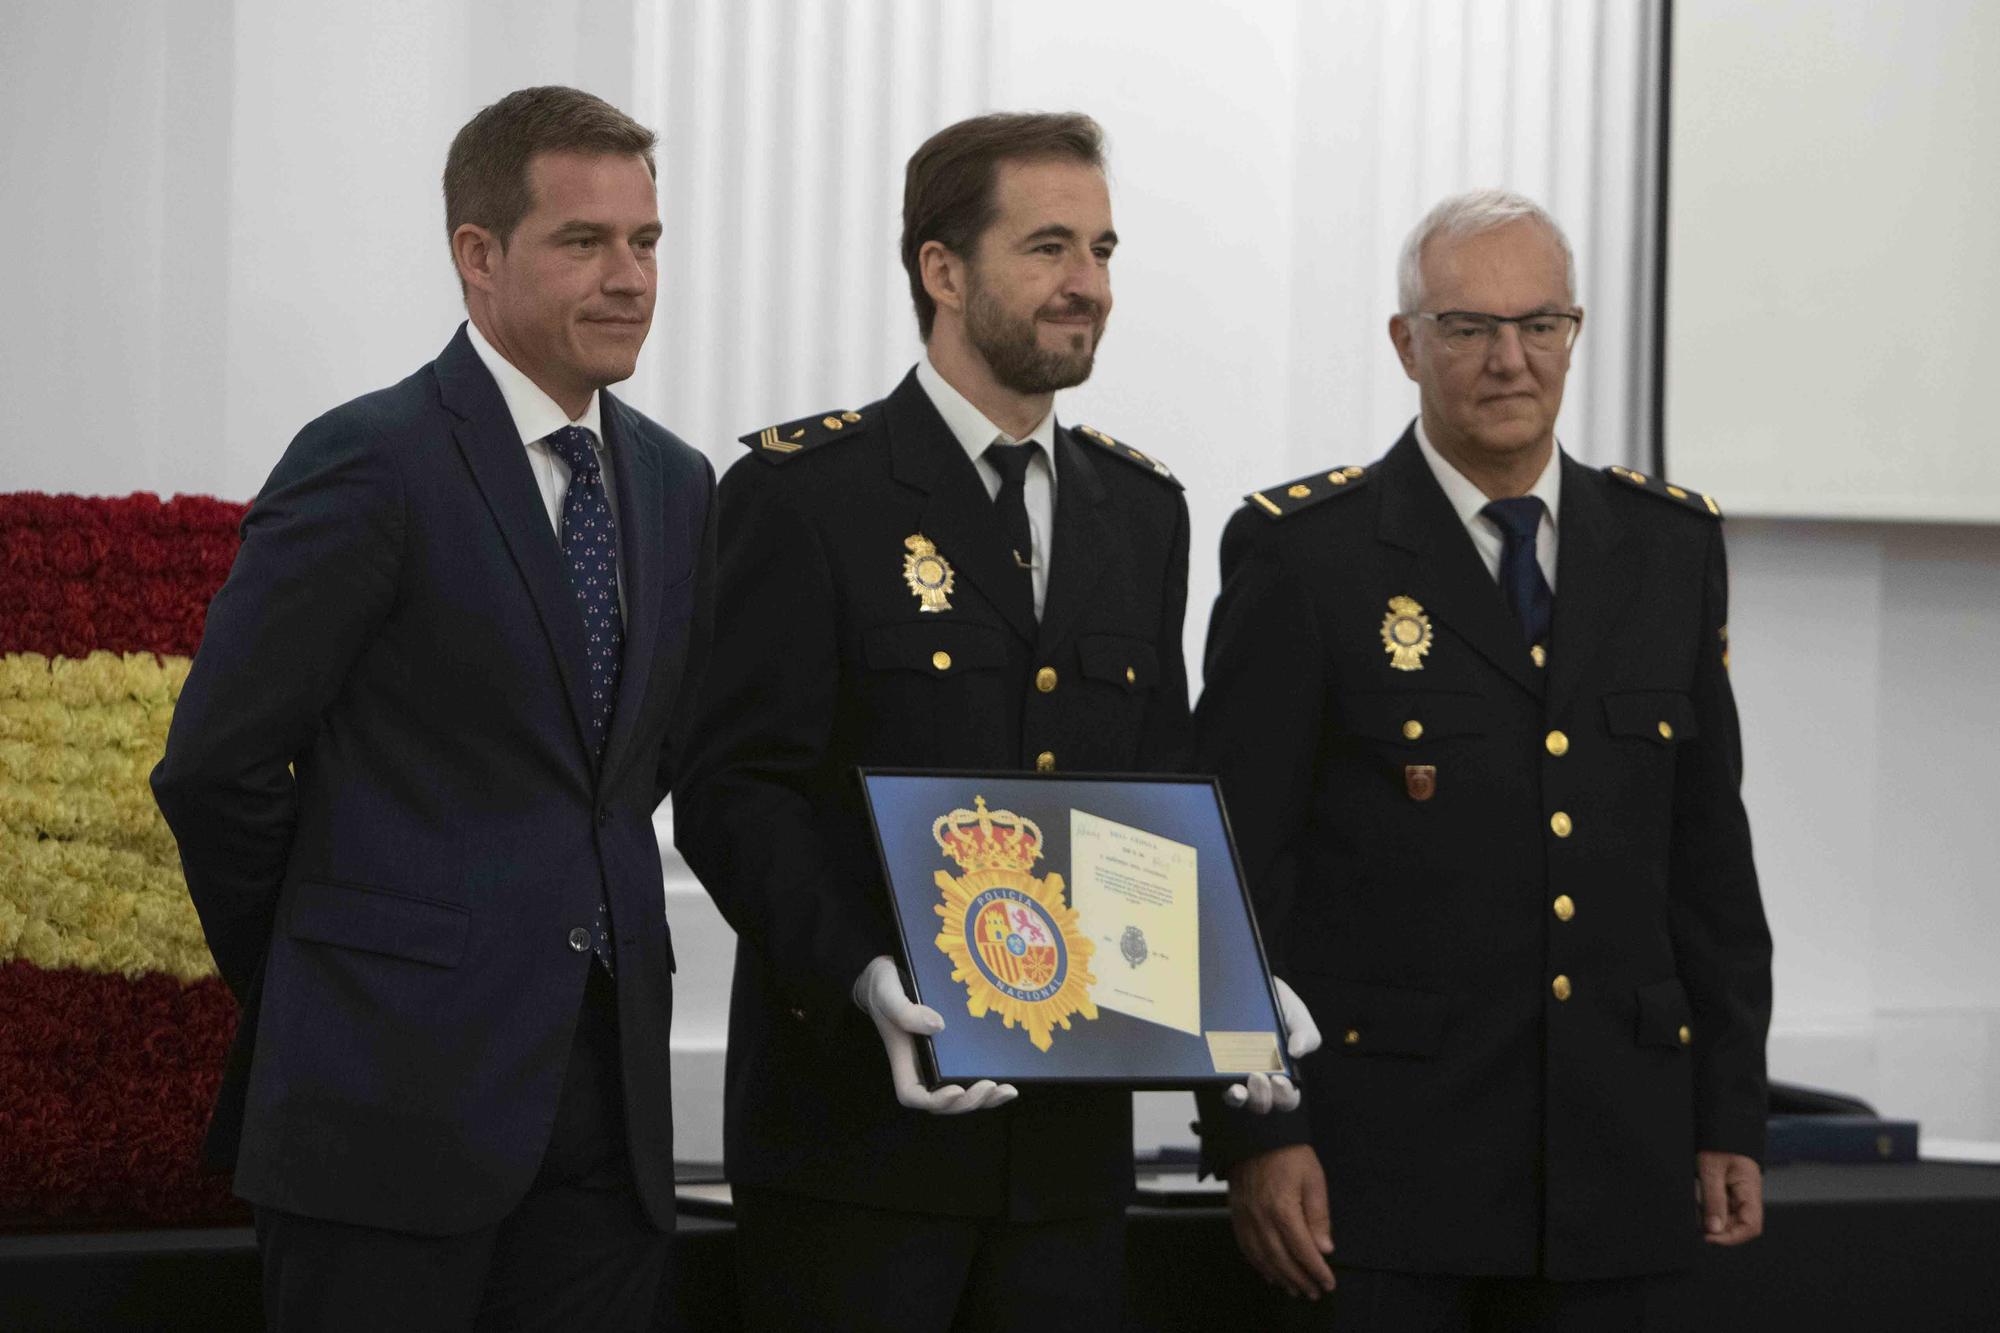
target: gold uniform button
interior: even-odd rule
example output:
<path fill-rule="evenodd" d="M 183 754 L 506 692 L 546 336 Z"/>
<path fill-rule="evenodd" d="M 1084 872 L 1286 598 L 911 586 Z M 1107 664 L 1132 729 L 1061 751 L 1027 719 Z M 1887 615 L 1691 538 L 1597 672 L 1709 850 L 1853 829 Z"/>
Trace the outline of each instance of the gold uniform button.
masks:
<path fill-rule="evenodd" d="M 1036 688 L 1043 693 L 1050 693 L 1056 689 L 1058 682 L 1058 674 L 1054 668 L 1045 666 L 1037 671 L 1035 679 Z"/>
<path fill-rule="evenodd" d="M 1572 996 L 1572 986 L 1566 975 L 1558 974 L 1553 980 L 1551 989 L 1555 999 L 1560 1002 L 1566 1002 Z"/>
<path fill-rule="evenodd" d="M 1547 651 L 1543 645 L 1537 644 L 1532 646 L 1530 651 L 1533 664 L 1538 668 L 1546 667 Z"/>
<path fill-rule="evenodd" d="M 1573 901 L 1568 895 L 1559 895 L 1553 902 L 1553 912 L 1560 921 L 1567 922 L 1571 920 L 1575 914 L 1575 909 Z"/>
<path fill-rule="evenodd" d="M 1133 667 L 1129 666 L 1124 670 L 1124 677 L 1127 684 L 1131 685 L 1136 683 L 1136 673 Z"/>
<path fill-rule="evenodd" d="M 1349 1028 L 1345 1033 L 1343 1039 L 1344 1044 L 1349 1045 L 1355 1045 L 1359 1043 L 1360 1039 L 1360 1034 L 1357 1029 Z"/>
<path fill-rule="evenodd" d="M 1295 484 L 1288 488 L 1287 494 L 1292 498 L 1301 499 L 1308 497 L 1311 493 L 1310 487 L 1304 484 Z"/>
<path fill-rule="evenodd" d="M 948 670 L 952 663 L 950 653 L 941 650 L 933 653 L 931 660 L 934 667 L 940 671 Z"/>
<path fill-rule="evenodd" d="M 1662 739 L 1671 740 L 1674 734 L 1674 730 L 1669 722 L 1662 720 L 1657 725 L 1658 732 Z"/>
<path fill-rule="evenodd" d="M 1550 755 L 1558 757 L 1565 755 L 1569 748 L 1569 740 L 1565 733 L 1560 730 L 1551 730 L 1545 738 L 1545 748 Z"/>
<path fill-rule="evenodd" d="M 1572 819 L 1566 812 L 1558 811 L 1551 816 L 1550 827 L 1553 833 L 1559 838 L 1568 838 L 1572 832 L 1574 826 Z"/>
<path fill-rule="evenodd" d="M 1045 773 L 1053 771 L 1055 767 L 1055 757 L 1052 751 L 1043 751 L 1036 757 L 1036 771 Z"/>
<path fill-rule="evenodd" d="M 1412 719 L 1405 722 L 1402 726 L 1402 735 L 1408 740 L 1414 741 L 1420 739 L 1424 732 L 1424 728 L 1420 721 Z"/>
<path fill-rule="evenodd" d="M 1677 1036 L 1680 1043 L 1684 1046 L 1691 1044 L 1691 1031 L 1688 1025 L 1680 1025 L 1677 1031 Z"/>

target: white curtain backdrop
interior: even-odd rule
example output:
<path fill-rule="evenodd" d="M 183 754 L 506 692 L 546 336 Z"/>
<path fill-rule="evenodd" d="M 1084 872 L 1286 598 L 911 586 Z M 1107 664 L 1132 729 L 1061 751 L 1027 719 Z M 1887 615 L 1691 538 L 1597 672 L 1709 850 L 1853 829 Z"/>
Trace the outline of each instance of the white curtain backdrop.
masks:
<path fill-rule="evenodd" d="M 593 89 L 658 129 L 665 242 L 656 328 L 627 397 L 727 465 L 741 453 L 733 437 L 778 420 L 880 396 L 920 352 L 896 251 L 903 161 L 935 127 L 985 109 L 1083 109 L 1107 127 L 1120 251 L 1113 270 L 1117 304 L 1097 374 L 1059 408 L 1167 460 L 1186 482 L 1196 522 L 1187 647 L 1197 669 L 1220 527 L 1246 490 L 1331 464 L 1372 461 L 1415 410 L 1385 333 L 1400 237 L 1437 196 L 1474 185 L 1506 184 L 1544 200 L 1572 234 L 1588 318 L 1559 432 L 1573 453 L 1598 464 L 1642 458 L 1651 311 L 1651 169 L 1657 4 L 1543 0 L 553 0 L 25 0 L 0 7 L 0 252 L 7 256 L 0 336 L 0 490 L 253 494 L 288 439 L 317 412 L 406 375 L 441 349 L 462 313 L 445 246 L 438 179 L 450 135 L 478 106 L 527 83 L 566 82 Z M 730 938 L 684 870 L 672 872 L 667 896 L 683 964 L 675 1039 L 682 1152 L 717 1157 Z M 1143 1099 L 1141 1140 L 1186 1140 L 1184 1097 Z"/>

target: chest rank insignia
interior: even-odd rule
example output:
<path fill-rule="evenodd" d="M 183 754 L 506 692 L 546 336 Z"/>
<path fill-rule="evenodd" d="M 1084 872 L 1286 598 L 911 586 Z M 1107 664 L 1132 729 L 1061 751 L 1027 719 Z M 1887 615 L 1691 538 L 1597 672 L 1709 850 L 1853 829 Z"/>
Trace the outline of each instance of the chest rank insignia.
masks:
<path fill-rule="evenodd" d="M 935 820 L 932 834 L 946 857 L 962 868 L 958 877 L 940 869 L 934 876 L 944 900 L 933 908 L 943 923 L 934 943 L 955 965 L 951 977 L 967 986 L 967 1011 L 975 1020 L 995 1012 L 1008 1030 L 1020 1025 L 1036 1049 L 1045 1053 L 1052 1047 L 1054 1026 L 1070 1031 L 1072 1014 L 1094 1021 L 1099 1013 L 1090 997 L 1092 942 L 1077 926 L 1077 912 L 1065 905 L 1062 878 L 1054 873 L 1038 878 L 1029 872 L 1042 854 L 1042 834 L 1036 823 L 1008 811 L 989 812 L 982 796 L 975 796 L 975 809 L 957 809 Z"/>
<path fill-rule="evenodd" d="M 903 559 L 903 574 L 910 591 L 920 599 L 919 612 L 942 612 L 952 609 L 948 596 L 954 589 L 955 576 L 952 567 L 937 551 L 935 544 L 921 534 L 914 534 L 903 540 L 907 553 Z"/>
<path fill-rule="evenodd" d="M 1384 647 L 1390 656 L 1392 668 L 1403 671 L 1422 670 L 1422 658 L 1431 650 L 1433 634 L 1431 623 L 1419 603 L 1409 597 L 1398 595 L 1388 600 L 1389 609 L 1383 620 L 1380 632 Z"/>

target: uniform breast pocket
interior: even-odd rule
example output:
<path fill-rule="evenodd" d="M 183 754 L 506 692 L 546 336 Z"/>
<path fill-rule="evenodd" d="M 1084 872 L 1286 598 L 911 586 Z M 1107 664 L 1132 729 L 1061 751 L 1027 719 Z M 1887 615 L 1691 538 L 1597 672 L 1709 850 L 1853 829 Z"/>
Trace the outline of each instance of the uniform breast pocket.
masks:
<path fill-rule="evenodd" d="M 1103 683 L 1129 695 L 1142 696 L 1150 693 L 1158 683 L 1159 669 L 1158 656 L 1152 643 L 1138 638 L 1103 634 L 1078 636 L 1079 668 L 1086 679 Z"/>
<path fill-rule="evenodd" d="M 862 635 L 863 677 L 860 688 L 869 716 L 863 730 L 868 748 L 867 763 L 919 765 L 942 762 L 942 756 L 963 750 L 965 738 L 982 733 L 977 719 L 1003 716 L 1006 705 L 1002 685 L 1007 659 L 1007 640 L 1000 629 L 967 621 L 924 621 L 874 626 Z"/>
<path fill-rule="evenodd" d="M 1483 736 L 1490 727 L 1489 708 L 1483 696 L 1459 692 L 1393 692 L 1345 694 L 1338 700 L 1342 726 L 1350 735 L 1383 745 L 1398 762 L 1420 762 L 1412 756 L 1453 740 Z"/>
<path fill-rule="evenodd" d="M 1605 694 L 1603 702 L 1607 728 L 1612 737 L 1638 742 L 1664 750 L 1698 736 L 1698 726 L 1692 703 L 1686 693 L 1678 691 L 1648 690 Z"/>

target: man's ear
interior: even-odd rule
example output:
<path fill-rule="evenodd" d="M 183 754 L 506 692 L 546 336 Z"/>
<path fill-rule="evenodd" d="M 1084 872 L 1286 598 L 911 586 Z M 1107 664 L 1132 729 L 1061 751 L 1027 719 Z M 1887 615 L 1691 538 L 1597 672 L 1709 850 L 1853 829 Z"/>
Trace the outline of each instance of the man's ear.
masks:
<path fill-rule="evenodd" d="M 1406 315 L 1398 314 L 1391 317 L 1388 323 L 1388 333 L 1407 377 L 1414 382 L 1418 380 L 1414 352 L 1415 329 L 1412 320 Z"/>
<path fill-rule="evenodd" d="M 504 253 L 504 246 L 492 232 L 478 224 L 463 223 L 452 233 L 451 244 L 454 261 L 462 283 L 469 290 L 490 291 L 494 281 L 494 274 Z"/>
<path fill-rule="evenodd" d="M 918 254 L 919 269 L 925 291 L 940 310 L 949 310 L 963 316 L 966 302 L 965 283 L 965 266 L 963 260 L 940 241 L 932 240 L 923 244 Z"/>

